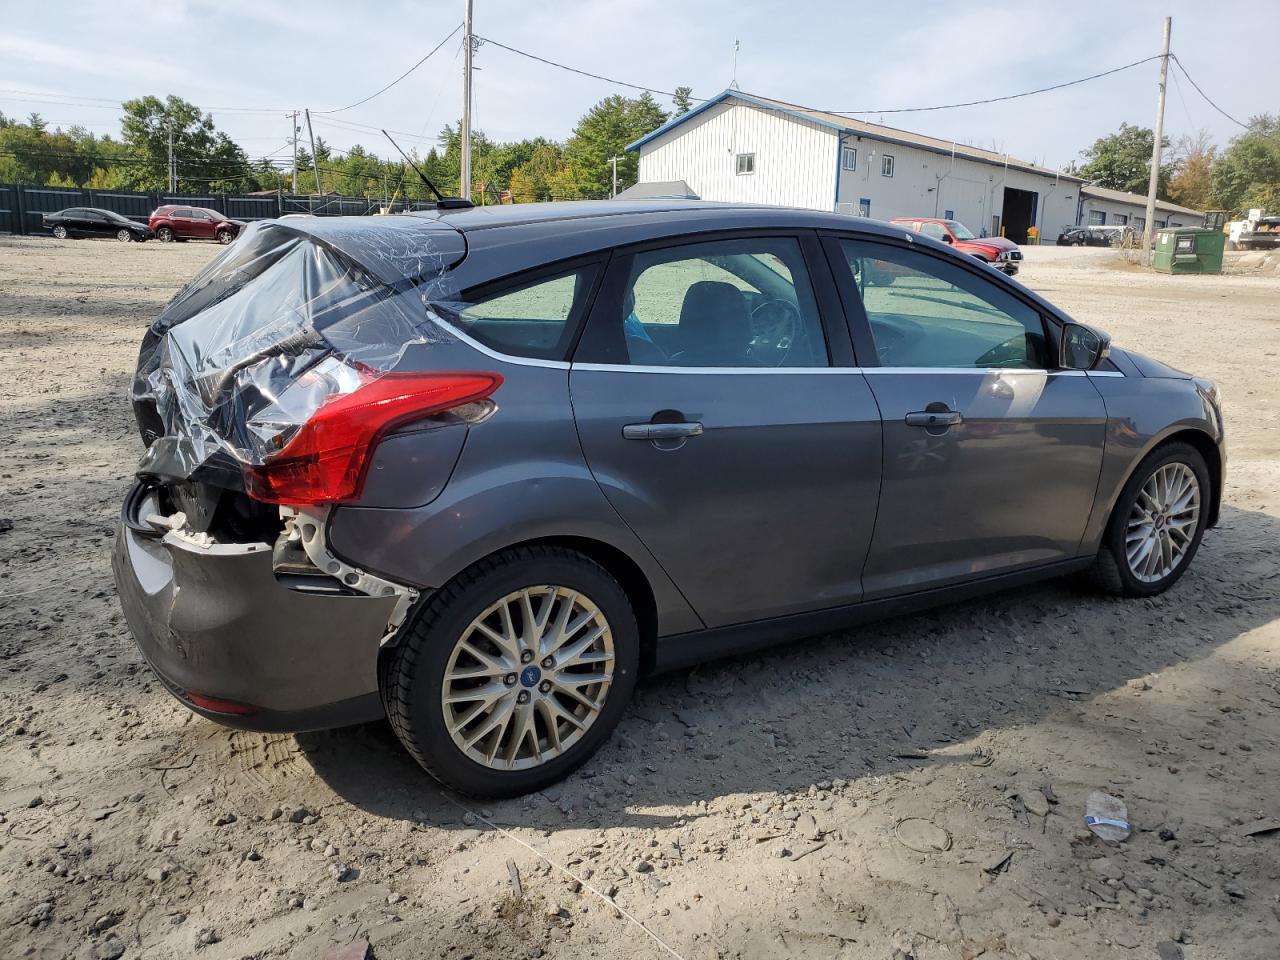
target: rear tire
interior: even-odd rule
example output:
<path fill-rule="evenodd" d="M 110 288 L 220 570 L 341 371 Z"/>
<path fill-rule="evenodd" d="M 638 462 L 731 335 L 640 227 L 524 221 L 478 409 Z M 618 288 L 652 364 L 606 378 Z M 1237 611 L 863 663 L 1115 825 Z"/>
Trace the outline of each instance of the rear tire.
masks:
<path fill-rule="evenodd" d="M 385 653 L 381 692 L 391 725 L 407 750 L 428 773 L 450 788 L 479 797 L 510 797 L 542 789 L 578 768 L 603 744 L 619 721 L 634 688 L 639 664 L 639 629 L 628 595 L 607 570 L 580 553 L 559 547 L 539 546 L 504 550 L 473 565 L 436 592 L 413 614 L 396 647 Z M 530 633 L 524 608 L 533 612 L 534 629 Z M 519 724 L 527 716 L 528 730 Z"/>
<path fill-rule="evenodd" d="M 60 240 L 64 240 L 68 239 L 69 233 L 67 229 L 64 225 L 59 224 L 52 228 L 52 233 L 55 238 Z"/>
<path fill-rule="evenodd" d="M 1211 491 L 1209 472 L 1202 453 L 1188 443 L 1177 442 L 1158 447 L 1138 465 L 1115 504 L 1092 574 L 1095 584 L 1108 593 L 1128 597 L 1149 597 L 1165 592 L 1184 574 L 1196 554 L 1208 521 Z"/>
<path fill-rule="evenodd" d="M 174 241 L 174 233 L 171 227 L 165 226 L 161 226 L 156 231 L 156 238 L 161 242 L 167 243 Z"/>

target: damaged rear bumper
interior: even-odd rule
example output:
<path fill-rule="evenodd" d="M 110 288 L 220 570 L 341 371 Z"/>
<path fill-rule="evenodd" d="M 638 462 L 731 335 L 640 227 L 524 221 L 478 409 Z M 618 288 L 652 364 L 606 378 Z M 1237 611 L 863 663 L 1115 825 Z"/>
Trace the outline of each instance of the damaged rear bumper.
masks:
<path fill-rule="evenodd" d="M 205 542 L 177 531 L 147 533 L 139 518 L 155 507 L 147 494 L 128 497 L 113 551 L 113 573 L 125 616 L 143 656 L 169 691 L 192 710 L 225 725 L 257 730 L 290 731 L 321 729 L 374 720 L 383 716 L 377 677 L 378 651 L 397 602 L 393 596 L 369 596 L 348 590 L 329 577 L 276 577 L 271 544 Z"/>

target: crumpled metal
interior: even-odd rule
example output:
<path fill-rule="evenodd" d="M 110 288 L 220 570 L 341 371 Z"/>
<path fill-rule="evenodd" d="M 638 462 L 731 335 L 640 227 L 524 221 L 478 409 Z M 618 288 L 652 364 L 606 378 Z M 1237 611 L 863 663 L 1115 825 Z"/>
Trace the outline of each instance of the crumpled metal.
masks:
<path fill-rule="evenodd" d="M 452 252 L 434 250 L 429 231 L 384 229 L 388 255 L 367 266 L 304 233 L 270 221 L 253 224 L 173 298 L 150 329 L 142 347 L 132 391 L 135 409 L 153 409 L 159 428 L 138 472 L 191 479 L 204 467 L 234 471 L 238 465 L 259 465 L 279 450 L 326 398 L 396 369 L 410 352 L 456 339 L 436 321 L 431 304 L 452 299 L 446 278 Z"/>

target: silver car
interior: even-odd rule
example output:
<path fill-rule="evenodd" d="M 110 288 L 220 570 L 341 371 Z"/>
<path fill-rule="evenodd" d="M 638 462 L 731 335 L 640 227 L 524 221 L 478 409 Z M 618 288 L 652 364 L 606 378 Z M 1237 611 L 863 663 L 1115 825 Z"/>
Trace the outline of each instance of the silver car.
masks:
<path fill-rule="evenodd" d="M 813 212 L 680 201 L 506 205 L 378 218 L 310 218 L 253 225 L 173 299 L 146 334 L 131 397 L 146 449 L 124 508 L 113 564 L 124 611 L 143 655 L 169 690 L 194 711 L 222 723 L 253 729 L 302 731 L 387 717 L 410 754 L 441 782 L 472 795 L 513 795 L 543 787 L 583 763 L 611 733 L 641 675 L 1059 575 L 1088 572 L 1105 592 L 1138 598 L 1165 591 L 1188 569 L 1205 529 L 1217 523 L 1226 456 L 1215 385 L 1120 348 L 989 266 L 897 226 Z"/>

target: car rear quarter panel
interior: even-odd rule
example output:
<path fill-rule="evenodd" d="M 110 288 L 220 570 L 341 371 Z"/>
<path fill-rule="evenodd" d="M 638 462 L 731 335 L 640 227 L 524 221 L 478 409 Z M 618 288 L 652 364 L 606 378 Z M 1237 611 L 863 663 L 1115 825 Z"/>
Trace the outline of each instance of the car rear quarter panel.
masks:
<path fill-rule="evenodd" d="M 1215 412 L 1189 379 L 1145 378 L 1136 374 L 1126 376 L 1090 376 L 1106 404 L 1108 420 L 1104 454 L 1095 504 L 1081 546 L 1082 556 L 1096 552 L 1115 504 L 1124 486 L 1141 460 L 1162 443 L 1183 432 L 1196 432 L 1216 447 L 1224 467 L 1226 462 L 1222 435 Z M 1211 509 L 1211 517 L 1217 513 L 1216 498 Z M 1221 497 L 1220 482 L 1215 497 Z"/>
<path fill-rule="evenodd" d="M 600 543 L 630 558 L 641 571 L 653 595 L 659 635 L 700 629 L 701 621 L 653 557 L 619 517 L 601 491 L 584 460 L 570 406 L 568 365 L 508 363 L 459 345 L 441 349 L 451 352 L 445 368 L 497 370 L 505 380 L 493 397 L 498 409 L 489 419 L 469 427 L 448 483 L 426 504 L 396 508 L 345 505 L 331 515 L 328 535 L 330 548 L 346 561 L 392 580 L 425 589 L 438 588 L 473 563 L 503 548 L 536 540 L 574 538 Z M 396 438 L 391 450 L 378 449 L 386 472 L 413 471 L 413 463 L 442 452 L 430 451 L 411 434 Z M 435 483 L 399 482 L 411 500 Z M 378 484 L 380 502 L 386 502 L 392 488 Z M 418 436 L 423 444 L 440 441 L 425 433 Z"/>

